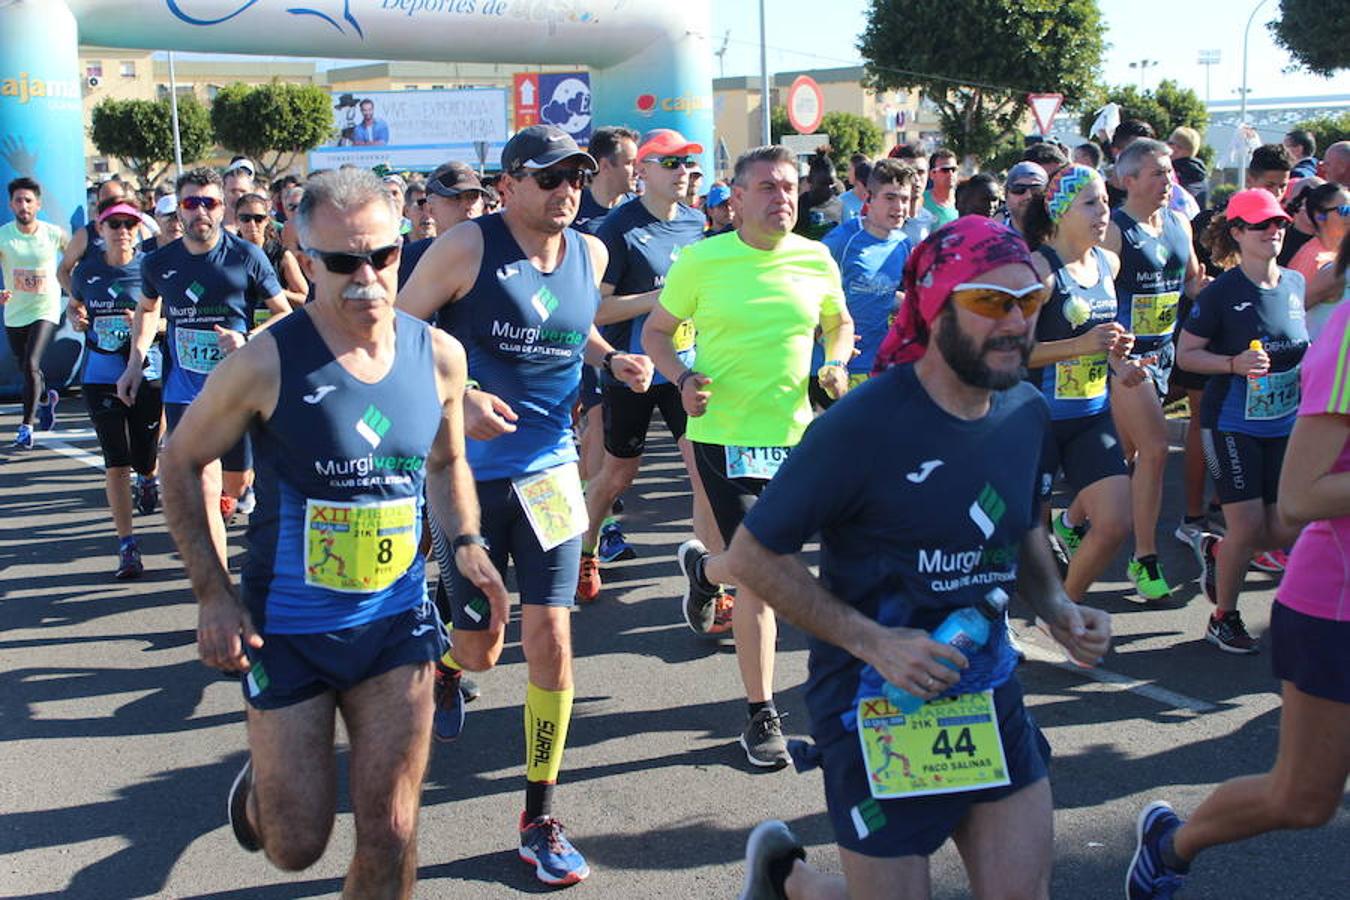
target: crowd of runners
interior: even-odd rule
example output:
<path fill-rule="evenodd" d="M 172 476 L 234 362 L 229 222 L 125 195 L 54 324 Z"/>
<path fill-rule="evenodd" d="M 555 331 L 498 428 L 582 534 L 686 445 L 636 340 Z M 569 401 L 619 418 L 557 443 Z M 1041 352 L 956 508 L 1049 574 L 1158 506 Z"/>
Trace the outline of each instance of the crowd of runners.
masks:
<path fill-rule="evenodd" d="M 585 151 L 554 126 L 529 126 L 509 140 L 493 178 L 457 162 L 412 179 L 349 167 L 259 184 L 251 161 L 185 171 L 174 184 L 141 195 L 116 179 L 98 186 L 90 224 L 70 236 L 40 217 L 43 186 L 26 177 L 8 183 L 11 221 L 0 227 L 5 332 L 24 381 L 15 452 L 31 450 L 54 425 L 59 393 L 44 383 L 40 359 L 63 316 L 85 337 L 81 392 L 103 453 L 119 580 L 143 575 L 134 519 L 162 508 L 198 602 L 200 659 L 240 681 L 251 755 L 229 790 L 229 818 L 239 844 L 292 871 L 322 856 L 336 812 L 335 716 L 347 724 L 356 840 L 344 896 L 410 896 L 421 785 L 433 743 L 456 740 L 479 688 L 466 674 L 491 670 L 504 649 L 512 566 L 528 682 L 522 706 L 526 753 L 518 852 L 545 885 L 573 885 L 591 872 L 554 810 L 574 697 L 570 608 L 605 600 L 604 566 L 637 555 L 621 527 L 657 411 L 678 447 L 689 486 L 691 533 L 675 552 L 688 628 L 733 640 L 746 703 L 739 742 L 751 767 L 821 769 L 844 875 L 817 871 L 786 824 L 766 820 L 748 837 L 744 897 L 928 897 L 930 855 L 953 838 L 977 897 L 1048 897 L 1053 856 L 1049 745 L 1023 703 L 1008 596 L 1079 666 L 1096 667 L 1110 648 L 1110 617 L 1093 605 L 1093 587 L 1123 548 L 1139 603 L 1165 603 L 1179 583 L 1159 563 L 1159 534 L 1193 548 L 1212 610 L 1195 627 L 1219 652 L 1257 654 L 1238 607 L 1249 568 L 1282 574 L 1267 645 L 1282 691 L 1281 741 L 1270 772 L 1224 783 L 1185 820 L 1161 800 L 1141 811 L 1125 893 L 1136 900 L 1174 896 L 1200 850 L 1275 829 L 1319 826 L 1339 809 L 1350 765 L 1350 306 L 1350 142 L 1317 149 L 1304 131 L 1253 152 L 1243 188 L 1214 202 L 1189 128 L 1158 141 L 1144 122 L 1122 122 L 1108 147 L 1035 144 L 1005 174 L 962 176 L 954 153 L 899 145 L 883 159 L 851 158 L 844 185 L 823 153 L 805 164 L 779 145 L 744 152 L 727 181 L 701 186 L 704 147 L 671 129 L 598 128 Z M 778 615 L 809 635 L 810 742 L 787 742 L 773 697 Z M 1161 522 L 1170 412 L 1187 415 L 1183 521 Z M 247 516 L 243 571 L 228 570 L 227 526 Z M 818 574 L 797 555 L 818 540 Z"/>

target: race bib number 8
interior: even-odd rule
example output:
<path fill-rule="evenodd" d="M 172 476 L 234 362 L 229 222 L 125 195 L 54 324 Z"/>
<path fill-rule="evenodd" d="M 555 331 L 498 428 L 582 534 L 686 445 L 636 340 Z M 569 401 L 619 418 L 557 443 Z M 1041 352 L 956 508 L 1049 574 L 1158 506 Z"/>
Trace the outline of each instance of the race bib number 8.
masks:
<path fill-rule="evenodd" d="M 789 447 L 755 447 L 725 446 L 727 478 L 748 478 L 766 480 L 771 480 L 791 452 Z"/>
<path fill-rule="evenodd" d="M 97 316 L 93 321 L 92 326 L 97 348 L 102 351 L 112 353 L 119 352 L 125 349 L 129 343 L 131 323 L 123 314 Z"/>
<path fill-rule="evenodd" d="M 1297 411 L 1301 396 L 1299 374 L 1299 367 L 1281 372 L 1273 372 L 1256 379 L 1247 379 L 1244 419 L 1251 421 L 1271 420 L 1283 418 Z"/>
<path fill-rule="evenodd" d="M 176 362 L 189 372 L 205 375 L 209 375 L 218 364 L 224 355 L 213 329 L 194 329 L 178 327 L 173 330 Z"/>
<path fill-rule="evenodd" d="M 417 548 L 417 509 L 415 497 L 401 500 L 363 504 L 309 499 L 306 503 L 305 522 L 305 584 L 346 593 L 371 593 L 386 589 L 396 582 L 412 565 Z"/>
<path fill-rule="evenodd" d="M 1175 327 L 1179 297 L 1179 292 L 1168 292 L 1156 294 L 1135 294 L 1131 302 L 1131 329 L 1136 337 L 1165 337 L 1171 335 Z"/>
<path fill-rule="evenodd" d="M 858 731 L 871 794 L 875 799 L 891 799 L 980 790 L 1010 784 L 992 690 L 928 702 L 913 714 L 903 714 L 882 697 L 861 699 L 857 708 Z"/>
<path fill-rule="evenodd" d="M 1055 374 L 1054 395 L 1056 400 L 1086 400 L 1098 398 L 1106 394 L 1108 368 L 1105 354 L 1096 354 L 1060 361 L 1055 364 Z"/>

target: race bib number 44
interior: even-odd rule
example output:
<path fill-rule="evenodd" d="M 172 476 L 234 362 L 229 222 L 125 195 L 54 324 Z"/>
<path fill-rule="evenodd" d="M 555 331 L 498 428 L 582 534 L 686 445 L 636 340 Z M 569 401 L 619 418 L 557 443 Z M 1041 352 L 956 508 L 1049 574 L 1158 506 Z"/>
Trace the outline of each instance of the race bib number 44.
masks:
<path fill-rule="evenodd" d="M 1095 399 L 1105 395 L 1107 388 L 1107 360 L 1105 354 L 1096 354 L 1060 361 L 1055 364 L 1054 396 L 1058 400 L 1080 400 Z"/>
<path fill-rule="evenodd" d="M 987 789 L 1010 784 L 992 690 L 929 702 L 912 714 L 903 714 L 882 697 L 861 699 L 857 708 L 858 733 L 872 796 L 877 799 L 892 799 Z"/>
<path fill-rule="evenodd" d="M 417 514 L 416 497 L 380 503 L 349 503 L 308 499 L 305 513 L 305 584 L 346 593 L 371 593 L 386 589 L 396 582 L 412 565 L 417 548 Z"/>
<path fill-rule="evenodd" d="M 213 329 L 192 329 L 180 327 L 174 329 L 174 342 L 176 362 L 188 371 L 208 376 L 219 363 L 224 355 Z"/>
<path fill-rule="evenodd" d="M 1171 335 L 1175 327 L 1179 297 L 1179 292 L 1168 292 L 1156 294 L 1135 294 L 1131 302 L 1131 329 L 1136 337 L 1165 337 Z"/>
<path fill-rule="evenodd" d="M 755 447 L 725 446 L 727 478 L 748 478 L 766 480 L 771 480 L 791 452 L 789 447 Z"/>

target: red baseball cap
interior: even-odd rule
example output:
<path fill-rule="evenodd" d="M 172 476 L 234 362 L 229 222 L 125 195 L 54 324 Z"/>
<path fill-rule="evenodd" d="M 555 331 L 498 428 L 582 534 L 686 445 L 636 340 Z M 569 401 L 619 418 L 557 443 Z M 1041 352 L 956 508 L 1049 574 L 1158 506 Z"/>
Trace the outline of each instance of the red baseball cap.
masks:
<path fill-rule="evenodd" d="M 702 145 L 689 141 L 677 130 L 661 128 L 647 132 L 643 137 L 637 152 L 637 159 L 642 160 L 652 156 L 676 156 L 692 154 L 700 154 L 704 152 Z"/>
<path fill-rule="evenodd" d="M 1242 221 L 1252 226 L 1274 218 L 1292 221 L 1290 216 L 1280 205 L 1275 196 L 1265 189 L 1257 188 L 1240 191 L 1234 194 L 1229 199 L 1224 213 L 1227 221 Z"/>

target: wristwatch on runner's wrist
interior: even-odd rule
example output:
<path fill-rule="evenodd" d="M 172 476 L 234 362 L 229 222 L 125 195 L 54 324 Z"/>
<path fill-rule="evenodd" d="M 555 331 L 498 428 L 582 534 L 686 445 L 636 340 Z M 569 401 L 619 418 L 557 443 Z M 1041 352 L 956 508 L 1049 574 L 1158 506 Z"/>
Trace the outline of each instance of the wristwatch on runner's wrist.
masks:
<path fill-rule="evenodd" d="M 479 534 L 461 534 L 453 539 L 451 543 L 452 553 L 456 553 L 462 547 L 470 545 L 476 545 L 481 547 L 486 551 L 490 550 L 490 546 L 487 540 Z"/>

